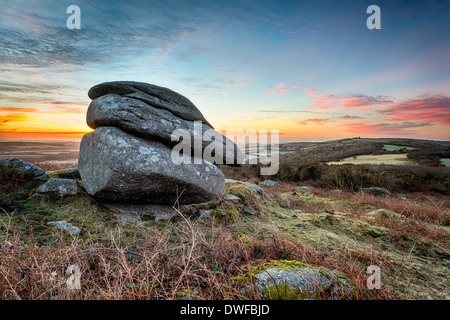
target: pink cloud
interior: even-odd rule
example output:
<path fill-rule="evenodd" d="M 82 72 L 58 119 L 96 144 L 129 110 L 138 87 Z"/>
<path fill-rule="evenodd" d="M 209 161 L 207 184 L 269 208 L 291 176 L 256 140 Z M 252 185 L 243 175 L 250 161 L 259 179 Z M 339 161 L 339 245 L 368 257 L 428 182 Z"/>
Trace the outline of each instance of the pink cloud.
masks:
<path fill-rule="evenodd" d="M 359 94 L 355 94 L 347 96 L 336 96 L 331 94 L 327 94 L 319 95 L 314 89 L 305 88 L 305 91 L 313 97 L 314 101 L 308 108 L 317 109 L 339 109 L 356 108 L 374 106 L 385 106 L 394 102 L 383 96 L 379 96 L 375 97 Z"/>
<path fill-rule="evenodd" d="M 341 116 L 340 118 L 348 120 L 364 119 L 366 118 L 364 117 L 356 116 L 352 116 L 346 115 L 345 116 Z"/>
<path fill-rule="evenodd" d="M 311 123 L 314 124 L 319 125 L 323 125 L 332 122 L 336 122 L 336 120 L 326 119 L 311 118 L 309 119 L 304 120 L 300 121 L 297 121 L 298 124 L 303 125 L 307 125 Z"/>
<path fill-rule="evenodd" d="M 306 86 L 304 90 L 306 91 L 304 92 L 306 92 L 313 96 L 315 96 L 316 92 L 315 90 L 307 88 Z"/>
<path fill-rule="evenodd" d="M 398 134 L 407 135 L 415 133 L 410 131 L 413 129 L 432 125 L 429 123 L 405 122 L 399 124 L 397 123 L 381 123 L 375 124 L 353 123 L 344 123 L 337 126 L 345 128 L 342 131 L 360 135 L 369 135 L 373 134 L 380 135 L 396 135 Z"/>
<path fill-rule="evenodd" d="M 6 111 L 19 112 L 39 112 L 39 109 L 35 108 L 31 108 L 17 107 L 5 107 L 1 106 L 0 108 L 0 112 Z"/>
<path fill-rule="evenodd" d="M 288 89 L 286 89 L 286 84 L 282 83 L 278 83 L 280 84 L 277 84 L 277 88 L 269 91 L 268 90 L 267 95 L 271 96 L 278 95 L 284 95 L 290 92 L 290 90 Z"/>
<path fill-rule="evenodd" d="M 419 99 L 399 102 L 392 104 L 386 108 L 377 111 L 388 116 L 385 120 L 402 121 L 420 120 L 434 123 L 438 123 L 446 125 L 450 125 L 450 98 L 442 95 L 437 95 L 433 96 L 425 96 Z"/>

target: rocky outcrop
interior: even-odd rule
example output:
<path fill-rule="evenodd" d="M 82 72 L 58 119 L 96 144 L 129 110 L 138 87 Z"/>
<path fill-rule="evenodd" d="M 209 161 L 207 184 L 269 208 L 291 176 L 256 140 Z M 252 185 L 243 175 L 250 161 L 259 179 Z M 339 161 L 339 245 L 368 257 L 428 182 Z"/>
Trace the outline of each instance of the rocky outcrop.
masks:
<path fill-rule="evenodd" d="M 46 181 L 50 179 L 50 175 L 47 172 L 40 168 L 31 164 L 20 159 L 14 158 L 5 158 L 0 161 L 0 165 L 5 168 L 7 168 L 14 171 L 18 174 L 20 178 L 37 180 Z"/>
<path fill-rule="evenodd" d="M 238 164 L 239 157 L 244 160 L 243 152 L 230 140 L 219 133 L 214 131 L 212 127 L 201 119 L 195 121 L 201 121 L 196 128 L 194 122 L 180 117 L 168 110 L 155 107 L 135 98 L 124 97 L 117 94 L 107 94 L 92 101 L 88 109 L 87 116 L 87 123 L 90 127 L 95 129 L 103 126 L 112 126 L 120 128 L 127 132 L 145 139 L 154 140 L 158 141 L 172 147 L 179 143 L 178 139 L 173 139 L 175 130 L 181 129 L 189 132 L 192 137 L 190 145 L 193 154 L 203 154 L 203 150 L 209 145 L 222 152 L 221 163 L 228 163 L 227 159 L 232 159 L 232 164 Z M 212 139 L 201 139 L 208 131 L 216 134 L 223 141 Z M 207 161 L 213 162 L 213 158 L 206 158 Z M 198 146 L 194 144 L 196 138 L 199 142 Z"/>
<path fill-rule="evenodd" d="M 96 130 L 84 136 L 81 143 L 78 166 L 84 189 L 91 195 L 109 203 L 109 207 L 114 211 L 123 213 L 127 205 L 142 205 L 138 211 L 155 216 L 157 211 L 150 205 L 159 205 L 188 204 L 206 202 L 218 197 L 224 189 L 225 181 L 223 174 L 215 163 L 237 164 L 243 154 L 233 142 L 214 130 L 194 104 L 187 98 L 169 89 L 146 83 L 126 81 L 101 83 L 90 89 L 89 95 L 92 100 L 87 113 L 87 124 Z M 191 136 L 188 147 L 192 151 L 186 155 L 187 163 L 174 163 L 172 148 L 179 143 L 174 132 L 181 129 Z M 176 213 L 174 209 L 160 210 L 165 218 Z M 217 154 L 210 152 L 211 157 L 201 157 L 207 148 L 217 150 Z M 203 141 L 202 137 L 206 133 L 213 137 L 210 141 Z"/>
<path fill-rule="evenodd" d="M 199 164 L 184 164 L 176 165 L 172 162 L 170 149 L 160 142 L 147 140 L 131 135 L 116 127 L 101 127 L 84 136 L 81 145 L 79 159 L 79 169 L 82 179 L 84 188 L 89 194 L 105 200 L 118 201 L 128 201 L 132 203 L 145 203 L 174 204 L 178 199 L 180 204 L 205 202 L 213 199 L 222 193 L 225 184 L 223 174 L 217 166 L 204 161 Z"/>

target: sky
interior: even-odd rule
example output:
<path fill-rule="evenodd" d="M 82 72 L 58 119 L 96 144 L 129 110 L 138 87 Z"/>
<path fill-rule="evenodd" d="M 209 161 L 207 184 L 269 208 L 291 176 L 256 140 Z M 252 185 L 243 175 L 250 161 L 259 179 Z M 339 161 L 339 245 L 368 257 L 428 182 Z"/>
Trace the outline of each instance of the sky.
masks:
<path fill-rule="evenodd" d="M 146 82 L 169 88 L 189 98 L 217 130 L 279 129 L 281 141 L 319 141 L 351 137 L 398 137 L 443 140 L 450 140 L 450 1 L 319 1 L 170 1 L 0 0 L 0 127 L 3 131 L 15 130 L 2 136 L 42 139 L 48 136 L 80 139 L 81 135 L 91 130 L 86 124 L 86 113 L 90 100 L 87 94 L 89 88 L 101 82 L 123 80 Z M 67 29 L 66 21 L 72 14 L 65 11 L 69 5 L 78 5 L 81 11 L 81 29 Z M 371 14 L 365 12 L 372 3 L 380 7 L 381 29 L 368 29 L 366 23 Z"/>

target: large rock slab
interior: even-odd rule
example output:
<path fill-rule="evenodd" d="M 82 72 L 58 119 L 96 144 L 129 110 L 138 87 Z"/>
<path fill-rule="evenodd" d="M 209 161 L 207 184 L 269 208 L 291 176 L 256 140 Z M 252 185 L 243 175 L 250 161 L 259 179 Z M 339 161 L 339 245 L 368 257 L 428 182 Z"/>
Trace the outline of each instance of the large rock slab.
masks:
<path fill-rule="evenodd" d="M 146 83 L 129 81 L 117 81 L 113 82 L 107 82 L 96 85 L 89 90 L 88 95 L 92 100 L 108 94 L 115 94 L 122 95 L 142 100 L 146 103 L 157 108 L 164 109 L 183 119 L 193 121 L 201 121 L 206 124 L 210 125 L 198 109 L 189 99 L 178 93 L 170 89 Z"/>
<path fill-rule="evenodd" d="M 46 181 L 50 179 L 50 175 L 42 169 L 29 163 L 17 158 L 5 158 L 0 161 L 0 165 L 6 168 L 16 171 L 20 178 L 27 178 L 31 179 L 36 180 Z"/>
<path fill-rule="evenodd" d="M 94 131 L 84 136 L 81 142 L 78 167 L 83 183 L 83 188 L 91 195 L 103 199 L 114 201 L 149 203 L 172 204 L 178 199 L 180 204 L 199 203 L 209 201 L 219 196 L 225 187 L 224 177 L 220 169 L 211 163 L 200 159 L 195 160 L 190 164 L 174 164 L 171 158 L 171 149 L 160 142 L 146 140 L 128 133 L 116 127 L 99 127 Z M 193 162 L 200 161 L 199 165 Z"/>
<path fill-rule="evenodd" d="M 208 155 L 205 159 L 214 163 L 235 165 L 240 163 L 245 159 L 244 154 L 236 145 L 235 143 L 216 131 L 211 127 L 205 123 L 199 124 L 197 129 L 194 126 L 194 122 L 185 120 L 164 109 L 160 109 L 152 106 L 140 100 L 121 96 L 117 94 L 106 94 L 92 101 L 87 112 L 87 124 L 94 129 L 104 126 L 111 126 L 118 127 L 126 131 L 142 138 L 160 141 L 169 146 L 174 146 L 180 142 L 177 140 L 172 141 L 173 134 L 175 130 L 180 129 L 186 130 L 190 135 L 191 139 L 190 147 L 193 155 L 198 150 L 200 155 L 206 147 L 214 148 L 218 152 L 222 152 L 223 157 L 217 157 L 218 161 Z M 223 140 L 204 141 L 203 136 L 208 129 Z M 194 139 L 197 139 L 202 143 L 196 144 Z"/>

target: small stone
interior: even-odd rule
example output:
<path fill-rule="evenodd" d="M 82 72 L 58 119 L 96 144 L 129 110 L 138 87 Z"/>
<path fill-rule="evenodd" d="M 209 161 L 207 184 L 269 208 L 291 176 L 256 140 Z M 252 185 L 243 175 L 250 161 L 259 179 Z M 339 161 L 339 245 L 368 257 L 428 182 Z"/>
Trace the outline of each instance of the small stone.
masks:
<path fill-rule="evenodd" d="M 231 201 L 240 201 L 240 198 L 237 196 L 230 194 L 225 194 L 223 197 L 224 200 Z"/>
<path fill-rule="evenodd" d="M 43 185 L 39 187 L 38 192 L 41 193 L 56 193 L 60 195 L 62 197 L 68 195 L 73 195 L 77 194 L 79 185 L 78 184 L 77 180 L 71 179 L 65 179 L 51 178 Z"/>
<path fill-rule="evenodd" d="M 206 219 L 211 217 L 211 210 L 200 210 L 200 219 Z"/>
<path fill-rule="evenodd" d="M 68 232 L 72 235 L 76 235 L 77 234 L 81 231 L 78 227 L 74 226 L 70 223 L 67 222 L 63 220 L 61 221 L 54 221 L 48 222 L 49 225 L 53 225 L 58 229 L 62 230 L 66 230 Z"/>
<path fill-rule="evenodd" d="M 244 212 L 244 213 L 254 216 L 255 214 L 253 211 L 246 207 L 245 206 L 243 210 Z"/>
<path fill-rule="evenodd" d="M 328 219 L 331 215 L 330 213 L 324 212 L 325 213 L 321 213 L 321 215 L 319 217 L 320 220 L 324 220 Z"/>
<path fill-rule="evenodd" d="M 312 189 L 310 187 L 306 186 L 301 186 L 300 188 L 299 186 L 298 192 L 303 193 L 312 193 Z"/>
<path fill-rule="evenodd" d="M 303 211 L 298 209 L 297 209 L 295 210 L 294 211 L 294 212 L 299 213 L 303 213 Z"/>
<path fill-rule="evenodd" d="M 374 195 L 381 197 L 389 198 L 390 196 L 390 192 L 386 188 L 376 187 L 372 187 L 368 188 L 364 188 L 362 189 Z"/>
<path fill-rule="evenodd" d="M 263 183 L 264 186 L 269 187 L 273 187 L 278 185 L 279 184 L 275 181 L 269 180 L 265 180 Z"/>
<path fill-rule="evenodd" d="M 378 216 L 382 215 L 390 217 L 404 218 L 404 216 L 396 213 L 392 211 L 384 209 L 379 209 L 368 213 L 368 215 Z"/>
<path fill-rule="evenodd" d="M 262 188 L 257 185 L 253 183 L 247 182 L 242 182 L 251 188 L 255 191 L 257 191 L 259 194 L 264 195 L 264 192 Z"/>

